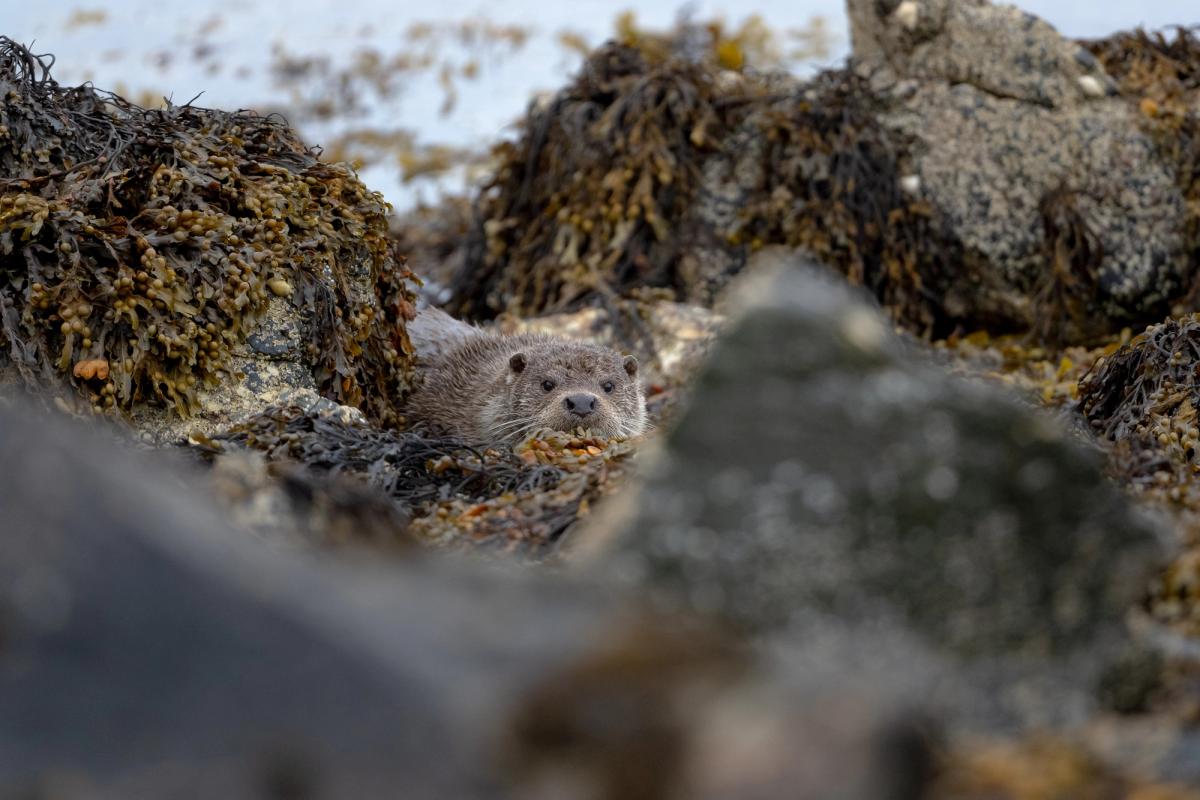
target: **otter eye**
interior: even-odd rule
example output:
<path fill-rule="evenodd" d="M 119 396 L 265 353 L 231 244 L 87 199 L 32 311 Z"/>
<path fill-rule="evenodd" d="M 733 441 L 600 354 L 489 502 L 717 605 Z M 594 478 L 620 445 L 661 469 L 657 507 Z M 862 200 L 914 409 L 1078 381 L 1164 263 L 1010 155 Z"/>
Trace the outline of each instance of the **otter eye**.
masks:
<path fill-rule="evenodd" d="M 605 393 L 611 393 L 615 387 L 614 383 L 610 381 L 606 381 L 606 382 L 602 384 L 602 388 Z"/>
<path fill-rule="evenodd" d="M 555 387 L 555 382 L 551 380 L 544 380 L 542 383 L 542 388 L 547 392 L 552 391 Z"/>

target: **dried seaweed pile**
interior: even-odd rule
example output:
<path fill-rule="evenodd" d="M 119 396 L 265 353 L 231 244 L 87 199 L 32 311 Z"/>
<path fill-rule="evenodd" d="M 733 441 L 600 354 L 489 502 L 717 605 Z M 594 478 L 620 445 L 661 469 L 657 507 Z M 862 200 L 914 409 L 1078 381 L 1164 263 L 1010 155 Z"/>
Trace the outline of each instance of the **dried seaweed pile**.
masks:
<path fill-rule="evenodd" d="M 1200 27 L 1176 27 L 1173 38 L 1162 32 L 1149 33 L 1143 30 L 1119 33 L 1108 38 L 1082 43 L 1100 60 L 1107 72 L 1115 78 L 1124 94 L 1138 100 L 1147 126 L 1169 162 L 1175 166 L 1179 184 L 1190 208 L 1189 247 L 1192 252 L 1191 273 L 1200 277 L 1200 34 Z M 1193 308 L 1200 297 L 1200 282 L 1193 285 L 1190 301 Z"/>
<path fill-rule="evenodd" d="M 530 111 L 520 141 L 499 146 L 499 170 L 480 196 L 476 228 L 454 290 L 453 309 L 471 317 L 491 317 L 503 310 L 526 316 L 576 307 L 582 298 L 610 297 L 636 286 L 672 286 L 678 257 L 694 235 L 679 224 L 696 196 L 703 159 L 717 148 L 736 111 L 734 98 L 719 90 L 712 67 L 675 57 L 656 63 L 635 47 L 610 44 L 593 53 L 574 82 L 551 102 Z"/>
<path fill-rule="evenodd" d="M 208 459 L 246 449 L 263 453 L 276 476 L 293 483 L 321 484 L 299 479 L 296 468 L 334 480 L 344 477 L 365 482 L 410 514 L 410 532 L 425 542 L 445 546 L 473 545 L 538 553 L 555 542 L 566 528 L 588 510 L 589 503 L 612 488 L 622 471 L 613 467 L 633 452 L 630 445 L 557 434 L 530 441 L 516 450 L 476 447 L 455 439 L 429 438 L 416 431 L 401 432 L 385 430 L 334 414 L 307 412 L 295 406 L 275 406 L 219 436 L 195 439 L 190 446 Z"/>
<path fill-rule="evenodd" d="M 25 382 L 33 386 L 67 379 L 98 409 L 126 409 L 142 401 L 166 403 L 184 417 L 197 408 L 197 390 L 226 380 L 230 356 L 264 314 L 273 296 L 283 297 L 312 317 L 308 355 L 322 391 L 342 404 L 361 405 L 380 421 L 392 421 L 398 388 L 409 372 L 409 348 L 402 318 L 411 310 L 412 290 L 389 249 L 382 197 L 367 190 L 346 166 L 320 163 L 281 119 L 179 105 L 151 111 L 90 87 L 62 88 L 48 74 L 52 61 L 0 36 L 0 290 L 0 340 Z"/>
<path fill-rule="evenodd" d="M 1192 633 L 1200 633 L 1200 479 L 1200 344 L 1200 315 L 1194 314 L 1152 326 L 1114 354 L 1099 360 L 1079 384 L 1080 410 L 1096 434 L 1109 443 L 1110 468 L 1116 478 L 1152 503 L 1175 514 L 1187 548 L 1169 567 L 1150 604 L 1153 614 Z"/>

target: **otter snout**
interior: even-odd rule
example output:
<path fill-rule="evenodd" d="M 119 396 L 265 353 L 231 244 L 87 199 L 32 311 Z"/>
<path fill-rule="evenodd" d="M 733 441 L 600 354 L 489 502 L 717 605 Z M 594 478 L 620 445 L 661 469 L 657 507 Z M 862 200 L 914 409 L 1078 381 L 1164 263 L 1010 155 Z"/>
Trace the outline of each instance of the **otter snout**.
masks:
<path fill-rule="evenodd" d="M 595 412 L 597 404 L 598 398 L 594 395 L 586 393 L 568 395 L 563 402 L 566 409 L 569 413 L 582 418 L 586 417 Z"/>

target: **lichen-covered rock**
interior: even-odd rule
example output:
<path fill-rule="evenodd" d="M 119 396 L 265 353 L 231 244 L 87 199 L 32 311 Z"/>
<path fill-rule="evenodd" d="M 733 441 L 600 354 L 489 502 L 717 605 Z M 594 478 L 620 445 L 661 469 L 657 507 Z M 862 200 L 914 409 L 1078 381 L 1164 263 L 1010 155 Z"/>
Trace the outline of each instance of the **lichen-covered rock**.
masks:
<path fill-rule="evenodd" d="M 862 63 L 889 69 L 892 78 L 971 85 L 988 94 L 1053 108 L 1077 104 L 1084 99 L 1116 94 L 1116 86 L 1089 51 L 1063 37 L 1047 22 L 1012 5 L 994 5 L 988 0 L 847 0 L 854 57 Z"/>
<path fill-rule="evenodd" d="M 640 496 L 578 537 L 578 548 L 604 548 L 604 529 L 619 532 L 606 559 L 629 582 L 645 585 L 667 605 L 713 612 L 750 634 L 797 637 L 814 660 L 823 648 L 840 653 L 825 666 L 886 674 L 904 666 L 915 692 L 929 691 L 961 715 L 1024 721 L 1076 718 L 1095 705 L 1094 688 L 1124 647 L 1123 617 L 1135 606 L 1161 557 L 1156 531 L 1100 474 L 1097 456 L 1071 440 L 1052 421 L 991 387 L 955 379 L 914 356 L 893 338 L 880 314 L 834 281 L 811 273 L 785 254 L 765 254 L 783 267 L 758 264 L 743 315 L 716 347 Z M 960 681 L 986 690 L 982 699 L 963 701 L 951 687 Z"/>
<path fill-rule="evenodd" d="M 88 86 L 64 89 L 49 76 L 50 61 L 5 38 L 0 42 L 0 303 L 0 370 L 30 388 L 73 388 L 65 396 L 97 411 L 132 412 L 144 431 L 159 438 L 194 427 L 225 425 L 286 391 L 309 390 L 364 409 L 373 419 L 390 424 L 410 376 L 412 353 L 403 328 L 415 295 L 408 274 L 390 251 L 383 198 L 366 189 L 347 166 L 323 164 L 279 118 L 185 106 L 145 109 Z"/>
<path fill-rule="evenodd" d="M 1064 336 L 1090 335 L 1110 325 L 1109 319 L 1158 313 L 1185 284 L 1187 211 L 1172 163 L 1164 159 L 1146 130 L 1135 102 L 1117 95 L 1117 87 L 1088 49 L 1062 37 L 1048 24 L 1011 6 L 941 0 L 906 0 L 898 3 L 849 0 L 854 59 L 887 106 L 879 115 L 880 124 L 909 140 L 911 191 L 933 203 L 940 226 L 985 268 L 1002 276 L 1000 297 L 995 290 L 962 292 L 959 301 L 972 306 L 976 292 L 1014 321 L 1038 328 L 1040 312 L 1067 316 Z M 1055 303 L 1048 311 L 1039 311 L 1039 300 Z"/>

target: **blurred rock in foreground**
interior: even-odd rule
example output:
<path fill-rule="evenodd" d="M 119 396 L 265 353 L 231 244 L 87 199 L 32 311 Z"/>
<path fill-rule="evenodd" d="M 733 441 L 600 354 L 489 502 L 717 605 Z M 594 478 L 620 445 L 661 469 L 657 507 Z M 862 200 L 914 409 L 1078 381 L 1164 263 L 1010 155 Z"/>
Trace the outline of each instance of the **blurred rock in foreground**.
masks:
<path fill-rule="evenodd" d="M 909 697 L 924 697 L 953 718 L 988 727 L 1079 722 L 1099 707 L 1095 690 L 1126 653 L 1125 619 L 1163 558 L 1155 530 L 1100 473 L 1096 455 L 1069 439 L 1051 420 L 989 386 L 954 379 L 901 346 L 878 311 L 842 285 L 784 252 L 765 252 L 745 295 L 742 316 L 718 344 L 645 487 L 619 522 L 601 517 L 619 532 L 608 557 L 612 569 L 630 583 L 649 587 L 666 606 L 713 613 L 768 641 L 794 642 L 804 674 L 852 675 Z M 603 546 L 603 523 L 581 534 L 577 547 Z"/>

